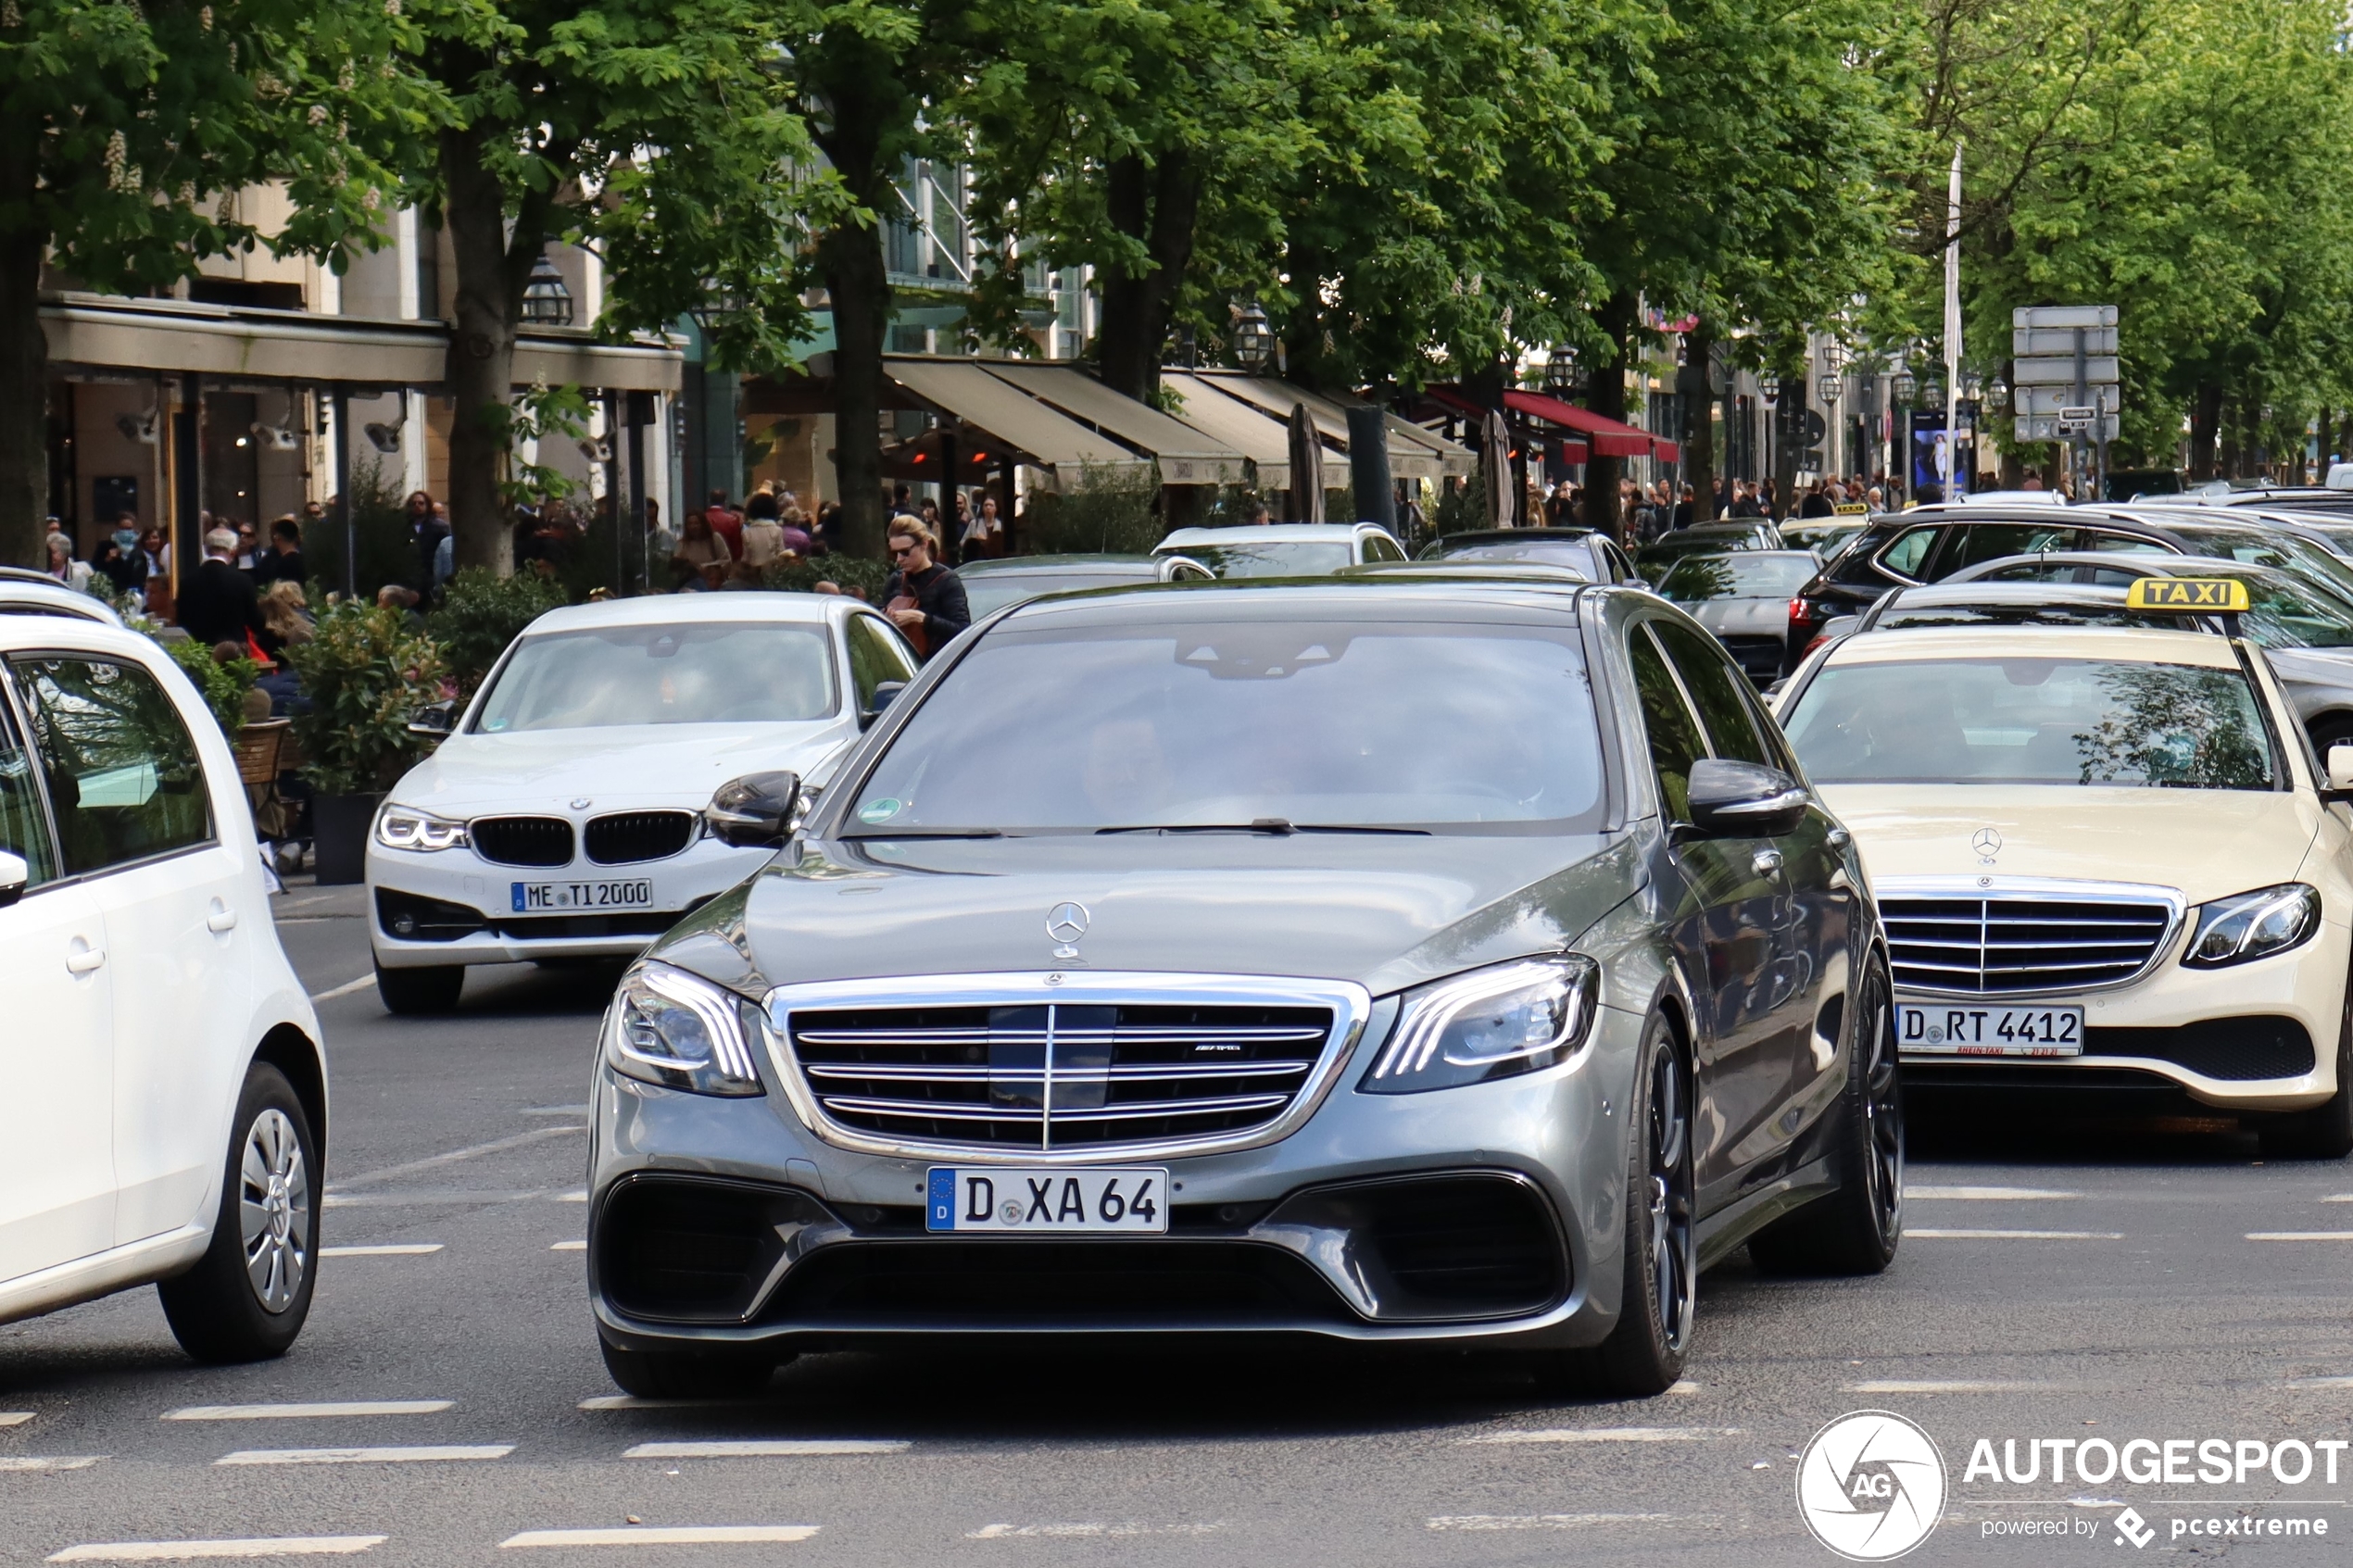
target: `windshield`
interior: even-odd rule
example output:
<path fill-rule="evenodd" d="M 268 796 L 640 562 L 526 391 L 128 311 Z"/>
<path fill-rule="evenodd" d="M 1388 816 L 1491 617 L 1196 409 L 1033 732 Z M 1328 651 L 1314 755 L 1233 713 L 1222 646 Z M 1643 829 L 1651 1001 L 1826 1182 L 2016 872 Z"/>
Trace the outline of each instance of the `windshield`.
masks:
<path fill-rule="evenodd" d="M 784 722 L 825 719 L 837 706 L 828 636 L 822 625 L 720 624 L 632 626 L 529 636 L 521 641 L 484 698 L 474 731 L 492 734 L 631 725 L 709 722 Z"/>
<path fill-rule="evenodd" d="M 1007 606 L 1046 595 L 1132 584 L 1155 580 L 1149 569 L 1135 571 L 1079 571 L 976 572 L 963 578 L 971 620 L 977 621 Z"/>
<path fill-rule="evenodd" d="M 1579 540 L 1555 538 L 1517 541 L 1486 541 L 1453 545 L 1442 539 L 1422 556 L 1422 559 L 1558 564 L 1583 571 L 1592 566 L 1591 548 Z"/>
<path fill-rule="evenodd" d="M 1820 566 L 1816 558 L 1756 554 L 1737 554 L 1686 558 L 1672 567 L 1658 583 L 1658 593 L 1671 601 L 1687 603 L 1729 598 L 1788 598 L 1817 574 Z"/>
<path fill-rule="evenodd" d="M 2095 659 L 2020 658 L 1857 663 L 1827 667 L 1806 687 L 1784 726 L 1806 771 L 1816 783 L 2061 784 L 2263 790 L 2272 787 L 2273 763 L 2254 695 L 2239 671 Z"/>
<path fill-rule="evenodd" d="M 1206 566 L 1220 578 L 1238 578 L 1329 575 L 1353 563 L 1352 546 L 1345 542 L 1336 540 L 1244 544 L 1187 545 L 1180 553 Z"/>
<path fill-rule="evenodd" d="M 2289 570 L 2353 598 L 2353 566 L 2311 541 L 2290 535 L 2259 536 L 2231 530 L 2171 526 L 2171 531 L 2196 547 L 2197 553 L 2259 565 Z"/>
<path fill-rule="evenodd" d="M 1018 620 L 988 635 L 910 720 L 862 787 L 846 836 L 966 830 L 1082 833 L 1122 828 L 1386 827 L 1444 831 L 1564 831 L 1599 809 L 1602 773 L 1592 706 L 1574 628 L 1271 620 L 1218 624 L 1022 629 Z"/>

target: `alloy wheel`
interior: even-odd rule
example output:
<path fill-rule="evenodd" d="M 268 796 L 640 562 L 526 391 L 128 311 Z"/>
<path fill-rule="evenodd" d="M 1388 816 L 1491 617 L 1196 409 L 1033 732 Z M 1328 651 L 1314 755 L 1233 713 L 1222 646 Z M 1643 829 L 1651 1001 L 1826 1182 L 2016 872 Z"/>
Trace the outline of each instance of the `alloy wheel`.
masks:
<path fill-rule="evenodd" d="M 1690 1109 L 1681 1065 L 1671 1049 L 1660 1049 L 1654 1058 L 1650 1088 L 1648 1197 L 1652 1264 L 1661 1325 L 1667 1346 L 1679 1352 L 1684 1346 L 1692 1322 L 1696 1278 L 1691 1161 Z"/>
<path fill-rule="evenodd" d="M 1863 1106 L 1867 1148 L 1866 1174 L 1874 1212 L 1883 1236 L 1892 1238 L 1900 1233 L 1905 1138 L 1897 1056 L 1884 985 L 1874 982 L 1869 997 Z"/>
<path fill-rule="evenodd" d="M 272 1314 L 284 1312 L 299 1296 L 309 1261 L 311 1194 L 308 1173 L 294 1123 L 282 1110 L 269 1107 L 258 1115 L 245 1135 L 240 1160 L 240 1220 L 245 1272 L 258 1303 Z"/>

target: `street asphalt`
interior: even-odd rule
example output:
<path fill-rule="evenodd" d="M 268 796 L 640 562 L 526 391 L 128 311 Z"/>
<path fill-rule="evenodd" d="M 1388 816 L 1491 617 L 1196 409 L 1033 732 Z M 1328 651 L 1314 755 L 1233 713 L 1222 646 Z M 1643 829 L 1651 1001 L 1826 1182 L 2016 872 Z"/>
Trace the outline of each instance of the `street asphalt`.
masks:
<path fill-rule="evenodd" d="M 582 1283 L 583 1109 L 609 970 L 476 970 L 452 1018 L 391 1019 L 371 990 L 359 891 L 296 885 L 275 901 L 283 941 L 321 1008 L 335 1094 L 321 1287 L 307 1332 L 281 1361 L 205 1370 L 178 1352 L 149 1288 L 0 1328 L 0 1562 L 168 1560 L 216 1540 L 353 1551 L 366 1563 L 1045 1565 L 1831 1563 L 1795 1504 L 1799 1456 L 1819 1427 L 1853 1410 L 1894 1411 L 1934 1438 L 1949 1482 L 1941 1524 L 1907 1562 L 2030 1563 L 2259 1553 L 2258 1562 L 2343 1562 L 2353 1549 L 2353 1451 L 2334 1449 L 2338 1479 L 2290 1485 L 2265 1469 L 2221 1483 L 2016 1482 L 1969 1465 L 1981 1437 L 2021 1468 L 2040 1439 L 2353 1441 L 2353 1168 L 2265 1160 L 2227 1122 L 2045 1120 L 1916 1112 L 1904 1246 L 1881 1278 L 1770 1281 L 1740 1257 L 1706 1276 L 1687 1384 L 1654 1401 L 1558 1403 L 1505 1358 L 1349 1352 L 838 1354 L 802 1358 L 747 1403 L 630 1409 L 603 1374 Z M 2272 1517 L 2327 1522 L 2327 1536 L 2245 1537 Z M 296 1415 L 200 1408 L 325 1403 L 362 1409 Z M 2146 1524 L 2135 1549 L 2115 1526 L 2128 1503 Z M 790 1444 L 744 1455 L 661 1446 Z"/>

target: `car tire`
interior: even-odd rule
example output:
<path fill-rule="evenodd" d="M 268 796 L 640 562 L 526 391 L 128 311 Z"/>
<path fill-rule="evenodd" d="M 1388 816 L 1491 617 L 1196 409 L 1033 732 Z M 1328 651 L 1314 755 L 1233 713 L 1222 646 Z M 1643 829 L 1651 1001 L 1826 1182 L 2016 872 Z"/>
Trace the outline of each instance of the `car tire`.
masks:
<path fill-rule="evenodd" d="M 176 1340 L 196 1361 L 216 1365 L 275 1358 L 289 1349 L 304 1325 L 315 1291 L 322 1182 L 308 1116 L 284 1074 L 267 1062 L 251 1065 L 238 1102 L 211 1242 L 195 1267 L 157 1285 L 162 1307 Z"/>
<path fill-rule="evenodd" d="M 373 970 L 378 994 L 387 1011 L 396 1015 L 445 1014 L 454 1010 L 461 993 L 466 967 L 459 965 L 387 969 L 377 963 Z"/>
<path fill-rule="evenodd" d="M 772 1354 L 749 1354 L 738 1352 L 645 1351 L 622 1348 L 600 1337 L 599 1346 L 610 1376 L 625 1393 L 644 1399 L 710 1399 L 747 1397 L 761 1388 L 784 1359 Z"/>
<path fill-rule="evenodd" d="M 2322 782 L 2325 785 L 2329 751 L 2333 745 L 2353 741 L 2353 716 L 2338 713 L 2324 716 L 2312 722 L 2308 730 L 2313 748 L 2321 765 Z"/>
<path fill-rule="evenodd" d="M 1622 1397 L 1646 1397 L 1664 1393 L 1680 1378 L 1690 1340 L 1696 1298 L 1696 1206 L 1691 1075 L 1675 1030 L 1666 1018 L 1654 1015 L 1645 1030 L 1637 1063 L 1634 1096 L 1629 1107 L 1622 1298 L 1617 1323 L 1608 1336 L 1590 1352 L 1585 1372 L 1593 1392 Z"/>
<path fill-rule="evenodd" d="M 1837 1112 L 1842 1120 L 1838 1188 L 1766 1227 L 1748 1242 L 1752 1261 L 1760 1271 L 1776 1275 L 1869 1275 L 1881 1273 L 1893 1261 L 1901 1238 L 1905 1139 L 1900 1075 L 1892 1009 L 1892 987 L 1883 960 L 1872 958 L 1853 1014 L 1858 1023 L 1848 1056 L 1850 1075 Z"/>
<path fill-rule="evenodd" d="M 2268 1159 L 2341 1160 L 2353 1153 L 2353 980 L 2348 980 L 2348 991 L 2336 1057 L 2336 1092 L 2329 1101 L 2305 1111 L 2288 1113 L 2266 1119 L 2257 1129 L 2261 1147 Z"/>

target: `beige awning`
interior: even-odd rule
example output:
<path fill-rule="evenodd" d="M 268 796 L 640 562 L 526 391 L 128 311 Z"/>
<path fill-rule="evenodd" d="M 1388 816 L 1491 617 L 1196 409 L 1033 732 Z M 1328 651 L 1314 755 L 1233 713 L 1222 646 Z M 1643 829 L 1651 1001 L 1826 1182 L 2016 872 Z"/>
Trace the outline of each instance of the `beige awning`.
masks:
<path fill-rule="evenodd" d="M 988 372 L 1032 397 L 1051 406 L 1158 459 L 1161 482 L 1165 484 L 1239 484 L 1247 482 L 1243 452 L 1202 429 L 1108 388 L 1095 379 L 1067 366 L 1013 361 L 985 361 Z"/>
<path fill-rule="evenodd" d="M 1266 491 L 1290 489 L 1290 458 L 1288 427 L 1251 405 L 1222 393 L 1194 374 L 1164 370 L 1161 385 L 1176 394 L 1181 401 L 1175 417 L 1241 453 L 1254 467 L 1257 487 Z"/>
<path fill-rule="evenodd" d="M 1287 421 L 1293 405 L 1304 405 L 1320 436 L 1344 453 L 1348 447 L 1347 407 L 1365 406 L 1359 398 L 1328 396 L 1275 379 L 1251 376 L 1236 371 L 1205 369 L 1197 374 L 1207 384 L 1276 420 Z M 1391 473 L 1407 480 L 1433 480 L 1477 471 L 1476 455 L 1384 410 Z"/>
<path fill-rule="evenodd" d="M 1149 474 L 1151 462 L 992 375 L 981 361 L 886 356 L 885 374 L 938 408 L 1023 451 L 1033 465 L 1054 470 L 1058 488 L 1089 469 L 1123 475 Z"/>
<path fill-rule="evenodd" d="M 449 328 L 439 320 L 404 321 L 88 295 L 69 295 L 40 307 L 51 365 L 62 372 L 195 373 L 217 381 L 329 384 L 384 389 L 438 387 L 444 380 Z M 682 384 L 683 353 L 657 344 L 599 345 L 584 333 L 535 333 L 519 339 L 512 370 L 516 386 L 571 384 L 616 390 L 676 392 Z"/>

